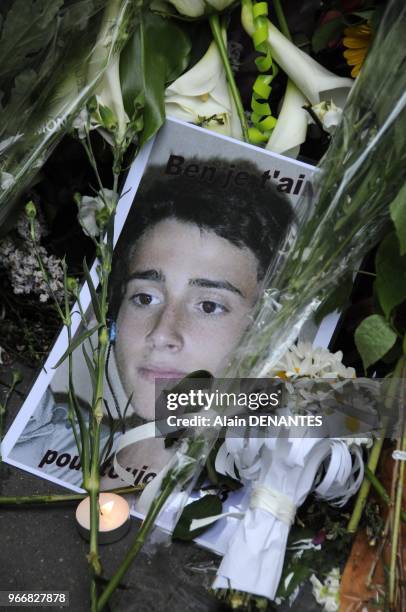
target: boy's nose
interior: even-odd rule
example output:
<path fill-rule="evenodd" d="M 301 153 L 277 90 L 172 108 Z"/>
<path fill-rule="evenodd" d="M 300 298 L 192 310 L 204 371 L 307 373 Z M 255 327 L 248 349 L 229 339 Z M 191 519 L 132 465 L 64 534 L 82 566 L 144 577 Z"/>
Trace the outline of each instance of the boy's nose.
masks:
<path fill-rule="evenodd" d="M 157 315 L 152 324 L 152 328 L 147 335 L 147 341 L 153 348 L 162 349 L 168 349 L 172 352 L 178 352 L 183 346 L 183 338 L 181 330 L 181 321 L 174 308 L 167 305 L 165 305 Z"/>

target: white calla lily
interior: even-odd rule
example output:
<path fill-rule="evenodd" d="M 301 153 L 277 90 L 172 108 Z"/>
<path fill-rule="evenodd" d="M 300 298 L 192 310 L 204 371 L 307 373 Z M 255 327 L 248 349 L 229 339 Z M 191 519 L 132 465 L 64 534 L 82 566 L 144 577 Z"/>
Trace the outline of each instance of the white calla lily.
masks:
<path fill-rule="evenodd" d="M 199 17 L 206 13 L 208 10 L 213 9 L 218 11 L 222 11 L 235 1 L 233 0 L 168 0 L 177 10 L 182 15 L 190 17 Z"/>
<path fill-rule="evenodd" d="M 220 55 L 214 40 L 199 62 L 170 85 L 165 92 L 165 109 L 167 115 L 192 123 L 204 126 L 208 129 L 238 138 L 242 137 L 241 128 L 228 88 L 224 69 Z"/>
<path fill-rule="evenodd" d="M 289 78 L 278 120 L 267 144 L 266 149 L 289 157 L 296 158 L 299 152 L 300 146 L 305 140 L 307 131 L 309 115 L 303 108 L 306 103 L 306 98 Z"/>
<path fill-rule="evenodd" d="M 352 79 L 338 76 L 326 69 L 284 36 L 270 21 L 268 27 L 268 41 L 275 61 L 294 83 L 312 105 L 317 104 L 323 100 L 333 100 L 338 107 L 342 107 L 354 82 Z M 250 7 L 245 5 L 242 9 L 242 25 L 251 37 L 255 29 Z"/>

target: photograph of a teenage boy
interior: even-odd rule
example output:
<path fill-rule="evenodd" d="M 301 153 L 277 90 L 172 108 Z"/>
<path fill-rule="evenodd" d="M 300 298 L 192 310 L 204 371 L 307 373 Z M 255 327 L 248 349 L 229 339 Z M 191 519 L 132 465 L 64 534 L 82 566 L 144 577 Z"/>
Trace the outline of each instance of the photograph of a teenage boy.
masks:
<path fill-rule="evenodd" d="M 131 397 L 131 409 L 144 420 L 154 419 L 155 379 L 180 378 L 193 371 L 206 370 L 219 377 L 250 320 L 250 314 L 259 294 L 263 277 L 293 219 L 290 203 L 263 175 L 255 165 L 246 161 L 232 162 L 234 180 L 226 181 L 230 165 L 213 158 L 194 160 L 199 172 L 199 177 L 167 174 L 165 166 L 151 168 L 143 179 L 142 189 L 138 192 L 134 209 L 115 254 L 114 281 L 112 285 L 111 314 L 117 327 L 114 355 L 120 382 L 127 398 Z"/>
<path fill-rule="evenodd" d="M 178 379 L 193 371 L 206 370 L 218 377 L 249 323 L 253 307 L 260 294 L 263 277 L 293 220 L 291 205 L 254 164 L 244 161 L 232 163 L 234 180 L 228 180 L 230 163 L 215 158 L 194 160 L 196 167 L 208 170 L 197 177 L 167 174 L 167 165 L 151 167 L 145 173 L 114 253 L 109 302 L 112 334 L 106 376 L 106 404 L 116 420 L 129 403 L 126 416 L 132 416 L 130 426 L 153 420 L 155 409 L 155 379 Z M 75 485 L 81 485 L 80 461 L 68 417 L 67 402 L 48 389 L 13 449 L 11 458 Z M 149 480 L 165 465 L 170 455 L 164 448 L 163 439 L 141 441 L 120 454 L 120 463 L 135 475 L 141 475 Z M 104 487 L 117 486 L 118 481 L 110 462 L 102 472 Z M 102 448 L 109 435 L 105 426 L 102 436 Z"/>

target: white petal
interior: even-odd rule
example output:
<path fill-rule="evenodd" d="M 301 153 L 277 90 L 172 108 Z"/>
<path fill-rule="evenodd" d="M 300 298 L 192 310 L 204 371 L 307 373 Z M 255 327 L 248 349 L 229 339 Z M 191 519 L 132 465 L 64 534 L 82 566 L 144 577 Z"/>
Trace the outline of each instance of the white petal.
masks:
<path fill-rule="evenodd" d="M 199 97 L 171 96 L 165 103 L 166 107 L 171 106 L 172 110 L 175 104 L 192 116 L 190 117 L 210 117 L 214 115 L 228 113 L 228 109 L 215 101 L 210 96 L 207 100 L 203 100 Z"/>
<path fill-rule="evenodd" d="M 223 72 L 223 68 L 220 56 L 214 41 L 213 41 L 205 54 L 194 66 L 180 77 L 166 89 L 167 95 L 174 94 L 178 94 L 188 96 L 192 96 L 203 95 L 212 91 L 217 84 L 220 77 Z"/>
<path fill-rule="evenodd" d="M 96 94 L 102 105 L 108 107 L 113 113 L 117 121 L 118 128 L 116 137 L 118 142 L 121 142 L 126 130 L 128 119 L 128 117 L 125 111 L 121 90 L 121 85 L 119 71 L 119 53 L 114 58 L 106 71 L 100 84 L 96 90 Z"/>
<path fill-rule="evenodd" d="M 165 102 L 165 112 L 166 116 L 175 118 L 186 122 L 193 123 L 198 123 L 199 119 L 197 114 L 190 109 L 184 107 L 177 103 Z"/>
<path fill-rule="evenodd" d="M 180 14 L 191 17 L 198 17 L 204 14 L 205 4 L 203 0 L 168 0 L 177 10 Z"/>
<path fill-rule="evenodd" d="M 342 110 L 337 108 L 336 110 L 331 110 L 326 113 L 323 119 L 323 127 L 331 133 L 335 130 L 336 126 L 340 123 L 342 116 Z"/>
<path fill-rule="evenodd" d="M 299 152 L 300 145 L 305 142 L 308 122 L 308 113 L 301 107 L 306 103 L 306 99 L 293 83 L 289 79 L 286 91 L 277 123 L 266 146 L 267 149 L 277 153 L 292 157 L 296 157 Z"/>
<path fill-rule="evenodd" d="M 216 84 L 216 85 L 210 94 L 211 98 L 229 112 L 231 111 L 231 97 L 227 83 L 225 73 L 223 69 Z"/>

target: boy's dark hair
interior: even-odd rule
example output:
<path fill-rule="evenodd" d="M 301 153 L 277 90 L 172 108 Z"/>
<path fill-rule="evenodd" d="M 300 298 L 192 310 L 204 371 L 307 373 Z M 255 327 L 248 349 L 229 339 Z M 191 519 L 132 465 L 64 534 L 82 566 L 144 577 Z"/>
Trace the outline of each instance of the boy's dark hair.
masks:
<path fill-rule="evenodd" d="M 250 177 L 243 183 L 231 180 L 227 183 L 226 179 L 231 167 L 229 163 L 217 158 L 187 160 L 201 168 L 215 168 L 215 172 L 202 172 L 192 177 L 184 174 L 170 175 L 165 173 L 166 166 L 154 166 L 149 168 L 143 177 L 124 228 L 114 252 L 112 278 L 110 293 L 110 317 L 116 319 L 125 292 L 130 263 L 138 240 L 146 231 L 162 220 L 172 218 L 182 222 L 196 224 L 203 230 L 212 231 L 239 247 L 245 247 L 251 250 L 258 260 L 258 279 L 261 280 L 293 221 L 294 216 L 290 202 L 269 180 L 264 180 L 263 173 L 253 163 L 246 160 L 233 160 L 233 176 L 243 172 Z"/>

